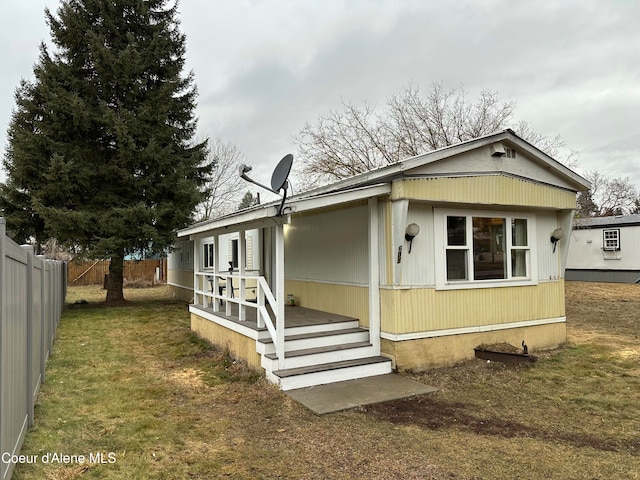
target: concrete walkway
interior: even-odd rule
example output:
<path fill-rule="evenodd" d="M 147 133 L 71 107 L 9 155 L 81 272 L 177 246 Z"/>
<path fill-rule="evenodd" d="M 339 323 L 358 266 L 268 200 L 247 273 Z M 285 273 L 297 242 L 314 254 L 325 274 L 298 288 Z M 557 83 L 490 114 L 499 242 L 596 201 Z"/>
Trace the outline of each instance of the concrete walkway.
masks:
<path fill-rule="evenodd" d="M 286 391 L 285 393 L 317 414 L 323 414 L 346 410 L 360 406 L 394 400 L 435 392 L 436 388 L 414 381 L 396 374 L 383 375 L 316 386 Z"/>

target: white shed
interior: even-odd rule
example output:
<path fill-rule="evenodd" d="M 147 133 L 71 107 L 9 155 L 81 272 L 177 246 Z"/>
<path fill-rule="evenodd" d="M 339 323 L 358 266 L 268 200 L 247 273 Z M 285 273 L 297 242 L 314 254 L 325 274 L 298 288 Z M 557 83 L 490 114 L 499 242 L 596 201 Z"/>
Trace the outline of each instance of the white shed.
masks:
<path fill-rule="evenodd" d="M 640 214 L 576 219 L 572 231 L 569 248 L 566 271 L 566 280 L 632 283 L 640 280 Z"/>

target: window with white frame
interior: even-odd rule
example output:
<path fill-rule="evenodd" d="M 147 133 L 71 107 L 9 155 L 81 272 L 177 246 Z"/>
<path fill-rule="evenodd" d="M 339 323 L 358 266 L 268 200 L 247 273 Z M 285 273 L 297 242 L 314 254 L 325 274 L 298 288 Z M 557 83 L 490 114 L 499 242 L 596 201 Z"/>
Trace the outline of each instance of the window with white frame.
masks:
<path fill-rule="evenodd" d="M 620 229 L 604 229 L 603 232 L 603 249 L 606 251 L 620 251 Z"/>
<path fill-rule="evenodd" d="M 213 243 L 203 243 L 203 268 L 213 268 L 215 264 L 214 253 L 214 247 Z"/>
<path fill-rule="evenodd" d="M 534 225 L 534 217 L 523 214 L 505 214 L 498 212 L 481 212 L 470 214 L 468 212 L 444 211 L 440 217 L 444 236 L 436 235 L 442 239 L 444 258 L 440 260 L 437 284 L 444 288 L 457 288 L 472 287 L 499 282 L 509 282 L 531 283 L 534 278 L 532 270 L 532 229 Z"/>

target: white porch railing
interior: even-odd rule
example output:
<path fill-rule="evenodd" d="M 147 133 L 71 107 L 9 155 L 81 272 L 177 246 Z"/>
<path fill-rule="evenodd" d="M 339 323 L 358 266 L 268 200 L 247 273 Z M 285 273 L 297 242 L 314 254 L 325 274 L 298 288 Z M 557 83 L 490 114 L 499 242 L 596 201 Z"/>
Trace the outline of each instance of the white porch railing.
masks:
<path fill-rule="evenodd" d="M 238 316 L 240 321 L 246 321 L 246 307 L 256 309 L 257 328 L 266 327 L 275 347 L 279 368 L 284 368 L 284 360 L 285 356 L 284 347 L 284 315 L 278 316 L 278 304 L 264 276 L 206 272 L 196 272 L 196 288 L 194 292 L 194 305 L 212 308 L 214 312 L 220 312 L 224 303 L 224 315 L 231 316 L 232 312 L 231 304 L 238 304 Z M 256 290 L 255 302 L 247 299 L 247 290 Z M 275 318 L 275 323 L 267 306 L 268 304 Z M 235 297 L 235 290 L 239 290 L 239 297 Z M 247 284 L 255 282 L 255 286 Z M 224 279 L 224 284 L 220 282 Z M 279 336 L 278 332 L 283 332 Z"/>

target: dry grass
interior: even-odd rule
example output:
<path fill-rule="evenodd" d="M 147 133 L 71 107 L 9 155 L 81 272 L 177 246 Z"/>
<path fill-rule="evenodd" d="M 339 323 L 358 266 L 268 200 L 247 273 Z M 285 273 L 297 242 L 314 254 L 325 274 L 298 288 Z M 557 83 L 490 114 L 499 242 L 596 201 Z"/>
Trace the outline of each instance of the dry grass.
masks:
<path fill-rule="evenodd" d="M 568 283 L 566 290 L 570 344 L 558 351 L 540 355 L 540 361 L 532 366 L 507 366 L 476 361 L 412 376 L 442 389 L 435 394 L 324 416 L 314 415 L 220 351 L 216 351 L 190 333 L 185 305 L 164 298 L 164 288 L 126 291 L 127 306 L 107 309 L 89 307 L 103 298 L 104 292 L 73 288 L 67 300 L 87 299 L 90 306 L 66 310 L 36 410 L 36 426 L 29 432 L 22 454 L 116 452 L 117 463 L 100 465 L 24 465 L 17 468 L 14 479 L 48 479 L 107 478 L 140 479 L 282 478 L 485 479 L 543 478 L 562 479 L 640 479 L 640 379 L 638 338 L 640 286 Z"/>

